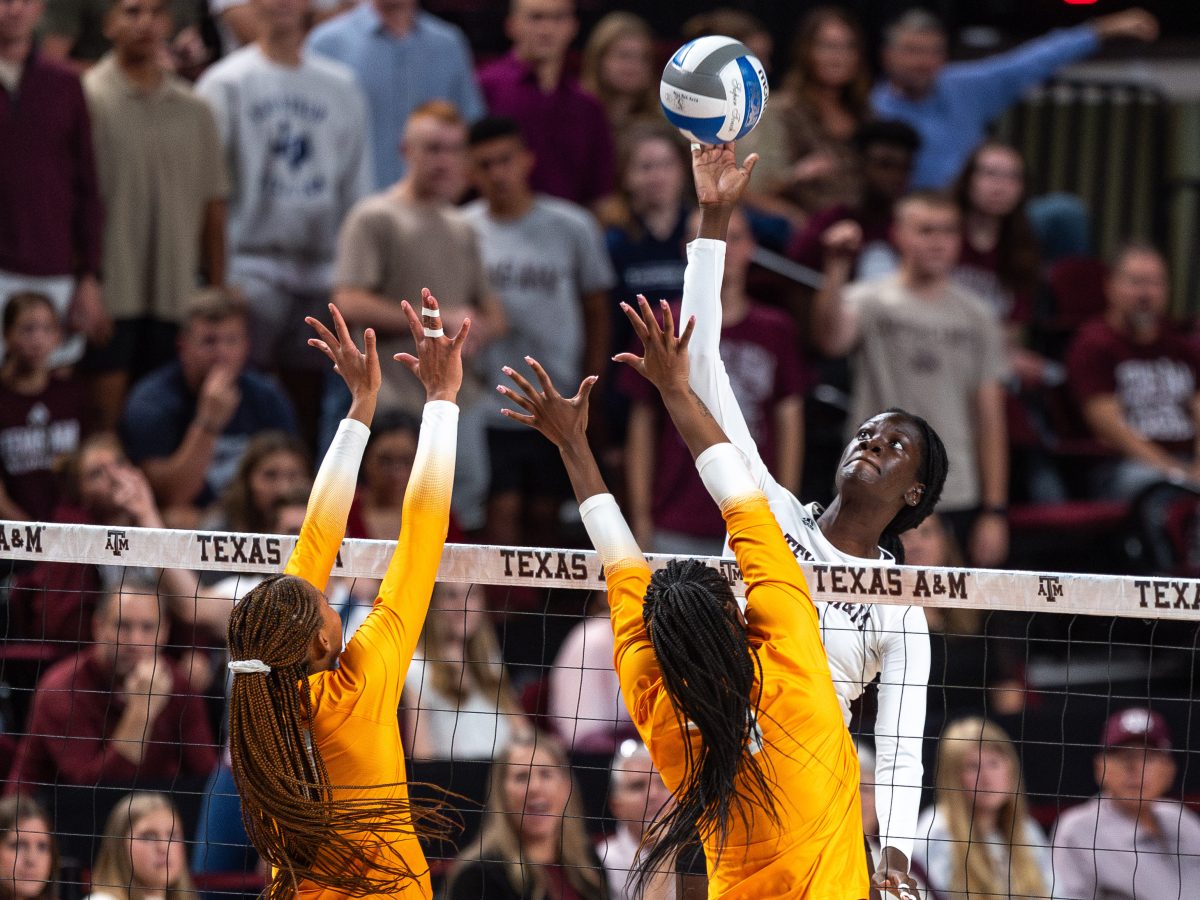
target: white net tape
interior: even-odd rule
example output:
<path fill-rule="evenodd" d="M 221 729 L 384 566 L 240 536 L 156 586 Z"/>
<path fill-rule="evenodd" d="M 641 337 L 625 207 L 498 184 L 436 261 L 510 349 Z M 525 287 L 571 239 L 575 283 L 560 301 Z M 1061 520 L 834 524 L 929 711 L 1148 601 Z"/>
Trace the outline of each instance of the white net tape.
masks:
<path fill-rule="evenodd" d="M 960 568 L 864 567 L 803 563 L 803 568 L 814 601 L 886 604 L 1176 620 L 1200 620 L 1200 580 Z M 281 571 L 297 539 L 289 536 L 0 521 L 0 559 L 146 567 L 167 567 L 236 573 L 270 573 Z M 599 560 L 593 551 L 503 546 L 446 544 L 437 580 L 453 583 L 591 590 L 604 587 Z M 333 574 L 350 577 L 381 578 L 396 545 L 388 541 L 349 539 L 344 541 Z M 724 574 L 738 596 L 745 592 L 735 561 L 712 557 L 704 561 Z M 649 555 L 652 567 L 664 567 L 671 556 Z"/>

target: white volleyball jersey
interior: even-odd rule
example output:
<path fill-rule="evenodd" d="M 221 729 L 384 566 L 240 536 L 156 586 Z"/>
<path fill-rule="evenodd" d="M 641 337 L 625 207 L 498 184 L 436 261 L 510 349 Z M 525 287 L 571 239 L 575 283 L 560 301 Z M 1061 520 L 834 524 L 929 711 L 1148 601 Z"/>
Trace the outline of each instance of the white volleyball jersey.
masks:
<path fill-rule="evenodd" d="M 891 846 L 911 857 L 919 809 L 923 769 L 922 753 L 930 656 L 927 622 L 922 608 L 849 602 L 817 604 L 831 674 L 847 726 L 850 721 L 850 704 L 878 677 L 878 709 L 875 726 L 876 774 L 876 802 L 882 846 Z M 731 389 L 718 349 L 722 318 L 720 295 L 726 245 L 721 241 L 697 239 L 689 244 L 680 323 L 695 315 L 696 324 L 689 348 L 689 383 L 721 425 L 730 441 L 741 450 L 798 560 L 806 562 L 876 568 L 894 562 L 891 556 L 881 549 L 882 559 L 865 559 L 842 553 L 827 540 L 815 521 L 820 512 L 816 504 L 806 506 L 776 481 L 762 460 Z"/>

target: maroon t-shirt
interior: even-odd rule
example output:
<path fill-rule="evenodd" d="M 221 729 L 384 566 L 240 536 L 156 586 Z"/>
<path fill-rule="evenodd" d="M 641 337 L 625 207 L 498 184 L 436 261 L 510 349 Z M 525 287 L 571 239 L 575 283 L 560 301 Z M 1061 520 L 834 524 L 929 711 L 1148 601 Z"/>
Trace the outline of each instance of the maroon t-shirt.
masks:
<path fill-rule="evenodd" d="M 823 271 L 825 265 L 824 232 L 837 222 L 848 220 L 856 222 L 862 230 L 862 247 L 891 246 L 891 221 L 869 221 L 862 216 L 861 212 L 845 204 L 838 204 L 815 213 L 795 235 L 788 246 L 787 255 L 796 262 L 818 271 Z"/>
<path fill-rule="evenodd" d="M 1169 453 L 1190 457 L 1193 451 L 1195 434 L 1191 406 L 1196 394 L 1200 369 L 1200 349 L 1191 341 L 1166 329 L 1151 344 L 1139 345 L 1112 327 L 1107 320 L 1098 319 L 1081 326 L 1066 356 L 1070 387 L 1081 404 L 1097 395 L 1117 395 L 1127 424 L 1142 437 L 1158 444 Z"/>
<path fill-rule="evenodd" d="M 52 378 L 45 390 L 36 396 L 22 395 L 0 384 L 0 478 L 8 495 L 34 520 L 49 521 L 58 500 L 57 482 L 51 470 L 56 457 L 76 451 L 83 435 L 88 408 L 88 396 L 84 384 L 72 377 Z"/>
<path fill-rule="evenodd" d="M 5 792 L 14 793 L 23 785 L 55 783 L 89 785 L 132 782 L 135 778 L 168 779 L 182 774 L 206 775 L 217 765 L 217 752 L 202 698 L 191 693 L 186 679 L 172 661 L 163 660 L 173 671 L 172 697 L 147 731 L 142 761 L 135 764 L 113 749 L 109 739 L 126 706 L 125 696 L 114 690 L 114 676 L 96 663 L 90 650 L 60 661 L 46 671 L 36 687 L 26 735 L 19 745 Z"/>
<path fill-rule="evenodd" d="M 557 87 L 547 94 L 540 88 L 534 68 L 510 54 L 478 69 L 478 80 L 491 115 L 511 117 L 520 125 L 525 141 L 536 159 L 530 182 L 536 190 L 588 206 L 612 192 L 616 181 L 614 139 L 606 111 L 598 99 L 583 89 L 574 77 L 565 73 Z"/>
<path fill-rule="evenodd" d="M 1003 285 L 998 275 L 999 260 L 996 248 L 986 252 L 981 251 L 972 246 L 969 241 L 963 240 L 958 264 L 953 275 L 955 281 L 975 294 L 993 310 L 1001 323 L 1027 324 L 1032 319 L 1032 297 L 1029 291 L 1013 291 Z"/>
<path fill-rule="evenodd" d="M 734 393 L 767 468 L 775 469 L 775 445 L 774 406 L 783 399 L 804 394 L 809 385 L 809 372 L 797 349 L 794 325 L 789 316 L 774 308 L 752 303 L 744 320 L 721 330 L 720 350 Z M 663 412 L 663 425 L 656 448 L 652 516 L 656 528 L 701 537 L 720 538 L 725 532 L 724 520 L 697 473 L 690 452 L 668 416 Z M 656 389 L 645 379 L 627 367 L 621 372 L 621 388 L 636 402 L 660 403 Z"/>

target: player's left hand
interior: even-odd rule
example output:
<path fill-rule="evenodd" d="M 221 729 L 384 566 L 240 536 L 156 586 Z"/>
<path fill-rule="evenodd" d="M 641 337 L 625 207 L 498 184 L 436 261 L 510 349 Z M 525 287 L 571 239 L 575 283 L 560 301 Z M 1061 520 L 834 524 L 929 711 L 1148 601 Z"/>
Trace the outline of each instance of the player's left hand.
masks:
<path fill-rule="evenodd" d="M 334 303 L 328 304 L 334 327 L 333 333 L 320 321 L 312 317 L 306 317 L 305 322 L 316 331 L 317 337 L 308 339 L 308 345 L 319 350 L 334 363 L 334 370 L 342 377 L 353 396 L 373 396 L 378 393 L 381 383 L 381 372 L 376 347 L 376 336 L 373 329 L 365 329 L 363 350 L 359 350 L 340 311 Z"/>
<path fill-rule="evenodd" d="M 533 371 L 541 387 L 540 392 L 520 373 L 505 365 L 502 371 L 517 385 L 518 392 L 500 384 L 496 390 L 526 412 L 522 413 L 502 408 L 501 413 L 507 417 L 525 424 L 540 432 L 561 450 L 569 446 L 587 446 L 588 400 L 598 377 L 593 375 L 584 379 L 574 397 L 564 398 L 558 392 L 549 376 L 539 362 L 531 357 L 524 358 Z"/>

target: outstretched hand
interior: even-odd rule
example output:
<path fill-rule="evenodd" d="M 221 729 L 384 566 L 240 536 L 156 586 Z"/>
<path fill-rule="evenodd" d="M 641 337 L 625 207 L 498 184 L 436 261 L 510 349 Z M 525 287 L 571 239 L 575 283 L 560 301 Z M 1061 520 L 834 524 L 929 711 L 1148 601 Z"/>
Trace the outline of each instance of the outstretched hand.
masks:
<path fill-rule="evenodd" d="M 518 372 L 506 365 L 502 370 L 517 386 L 517 391 L 500 384 L 496 390 L 526 412 L 521 413 L 505 408 L 500 414 L 536 429 L 561 450 L 570 447 L 587 447 L 588 400 L 598 377 L 593 375 L 584 379 L 574 397 L 564 398 L 558 392 L 549 376 L 539 362 L 531 357 L 524 357 L 542 387 L 540 391 Z"/>
<path fill-rule="evenodd" d="M 381 373 L 376 347 L 376 335 L 373 329 L 367 328 L 364 333 L 362 351 L 356 344 L 340 311 L 335 304 L 331 302 L 328 306 L 334 325 L 334 333 L 314 317 L 306 317 L 305 322 L 316 331 L 317 337 L 308 339 L 308 345 L 319 350 L 334 363 L 334 371 L 341 375 L 354 398 L 377 395 L 381 384 Z"/>
<path fill-rule="evenodd" d="M 362 351 L 356 344 L 340 311 L 335 304 L 329 303 L 329 309 L 334 323 L 334 333 L 314 317 L 306 317 L 305 322 L 316 331 L 317 337 L 308 339 L 308 344 L 324 353 L 334 364 L 334 371 L 340 375 L 350 391 L 352 400 L 347 417 L 361 422 L 369 427 L 372 423 L 381 382 L 381 373 L 376 347 L 376 336 L 374 330 L 369 328 L 364 331 Z"/>
<path fill-rule="evenodd" d="M 650 304 L 644 295 L 638 295 L 639 311 L 635 311 L 628 303 L 622 303 L 621 307 L 644 346 L 644 357 L 628 352 L 620 353 L 613 357 L 614 361 L 625 363 L 653 383 L 663 396 L 688 390 L 688 361 L 687 348 L 694 330 L 695 317 L 690 318 L 682 334 L 676 338 L 673 314 L 669 305 L 665 300 L 660 301 L 664 322 L 661 327 L 653 314 Z"/>
<path fill-rule="evenodd" d="M 759 157 L 756 153 L 751 153 L 740 167 L 737 162 L 734 143 L 730 142 L 718 145 L 694 145 L 692 151 L 692 165 L 698 201 L 702 207 L 712 205 L 734 206 L 739 203 L 749 183 L 750 177 Z"/>
<path fill-rule="evenodd" d="M 396 353 L 394 359 L 404 364 L 425 385 L 427 400 L 456 400 L 463 378 L 462 349 L 470 330 L 471 320 L 466 317 L 454 338 L 444 335 L 438 301 L 426 287 L 422 292 L 422 313 L 419 317 L 407 300 L 401 303 L 416 345 L 417 354 Z"/>

